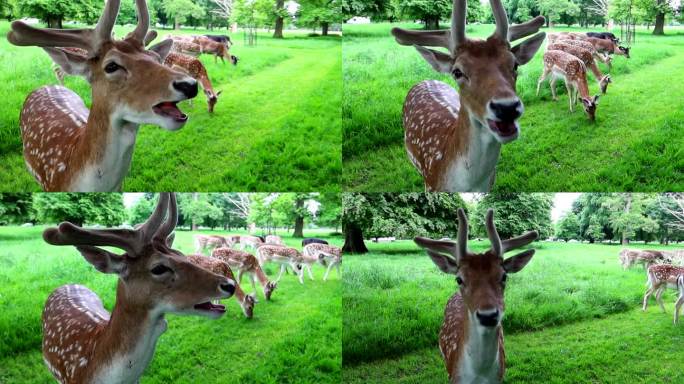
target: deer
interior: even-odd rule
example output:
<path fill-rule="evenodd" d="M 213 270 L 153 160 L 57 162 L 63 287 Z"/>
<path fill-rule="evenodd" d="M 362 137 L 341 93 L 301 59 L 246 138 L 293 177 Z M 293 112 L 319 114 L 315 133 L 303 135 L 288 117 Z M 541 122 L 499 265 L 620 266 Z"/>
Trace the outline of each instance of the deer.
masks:
<path fill-rule="evenodd" d="M 677 281 L 684 275 L 684 267 L 675 266 L 667 264 L 658 264 L 656 265 L 652 265 L 647 268 L 647 289 L 644 296 L 642 310 L 646 311 L 649 297 L 655 292 L 656 303 L 657 302 L 664 313 L 666 312 L 662 299 L 662 295 L 666 288 L 673 288 L 679 290 L 680 296 L 677 300 L 675 314 L 675 324 L 677 323 L 679 310 L 682 301 L 681 288 Z"/>
<path fill-rule="evenodd" d="M 675 326 L 678 322 L 678 320 L 680 309 L 681 307 L 684 302 L 684 274 L 680 274 L 678 278 L 677 277 L 677 282 L 676 284 L 678 292 L 679 293 L 678 298 L 675 304 L 674 322 Z"/>
<path fill-rule="evenodd" d="M 538 81 L 537 88 L 537 95 L 538 97 L 541 86 L 545 79 L 551 75 L 550 85 L 553 101 L 558 100 L 555 89 L 555 83 L 557 78 L 563 78 L 569 95 L 570 111 L 574 113 L 574 106 L 578 100 L 578 93 L 582 101 L 585 112 L 591 121 L 594 121 L 598 102 L 600 95 L 596 95 L 592 98 L 589 93 L 586 75 L 586 67 L 582 60 L 579 59 L 571 54 L 558 50 L 549 50 L 544 53 L 543 59 L 544 63 L 543 72 Z"/>
<path fill-rule="evenodd" d="M 45 364 L 59 383 L 137 383 L 152 359 L 157 341 L 167 328 L 166 314 L 193 315 L 217 319 L 225 313 L 225 306 L 212 304 L 211 300 L 228 299 L 235 293 L 236 281 L 192 265 L 181 252 L 170 247 L 168 241 L 177 223 L 178 213 L 175 195 L 166 193 L 160 195 L 158 203 L 149 218 L 136 229 L 86 229 L 65 221 L 42 232 L 44 241 L 54 246 L 73 246 L 98 272 L 118 275 L 116 298 L 111 314 L 104 308 L 101 300 L 94 292 L 82 285 L 65 285 L 56 289 L 49 295 L 42 313 L 42 351 Z M 124 250 L 121 254 L 100 248 L 106 246 Z"/>
<path fill-rule="evenodd" d="M 263 293 L 266 300 L 270 300 L 272 293 L 277 287 L 277 283 L 269 280 L 267 276 L 262 269 L 256 257 L 249 253 L 225 247 L 221 247 L 213 250 L 211 256 L 229 264 L 231 268 L 236 268 L 238 271 L 238 277 L 237 282 L 241 283 L 244 272 L 248 274 L 256 299 L 256 292 L 257 290 L 255 280 L 258 279 L 259 283 L 262 287 Z"/>
<path fill-rule="evenodd" d="M 257 247 L 256 250 L 256 256 L 261 266 L 262 266 L 267 262 L 272 262 L 280 265 L 280 271 L 278 276 L 274 281 L 278 284 L 287 266 L 291 267 L 298 277 L 300 284 L 303 284 L 302 254 L 297 249 L 284 246 L 263 244 Z"/>
<path fill-rule="evenodd" d="M 41 187 L 47 191 L 119 191 L 130 165 L 139 124 L 153 124 L 170 131 L 179 130 L 189 119 L 178 107 L 176 103 L 197 96 L 197 82 L 186 75 L 163 66 L 162 62 L 171 46 L 164 41 L 145 50 L 144 42 L 149 26 L 149 14 L 144 0 L 136 0 L 138 23 L 135 29 L 122 40 L 113 40 L 111 34 L 119 8 L 120 0 L 108 0 L 96 28 L 63 30 L 33 28 L 21 21 L 13 22 L 7 39 L 16 46 L 37 46 L 44 49 L 66 74 L 84 76 L 92 86 L 92 105 L 89 111 L 78 94 L 61 86 L 44 86 L 32 92 L 26 99 L 21 111 L 20 122 L 25 163 Z M 88 58 L 58 47 L 75 47 L 88 51 Z"/>
<path fill-rule="evenodd" d="M 468 250 L 468 221 L 463 208 L 457 210 L 458 220 L 457 241 L 436 240 L 420 237 L 413 239 L 418 246 L 425 249 L 432 262 L 444 273 L 455 275 L 459 290 L 448 300 L 439 337 L 439 345 L 449 378 L 451 383 L 498 383 L 502 381 L 505 373 L 505 359 L 502 320 L 504 313 L 504 292 L 508 274 L 517 273 L 527 265 L 535 253 L 535 249 L 528 249 L 504 260 L 504 253 L 525 246 L 538 238 L 538 234 L 535 230 L 507 240 L 501 240 L 494 224 L 494 214 L 492 208 L 487 211 L 485 219 L 487 233 L 492 247 L 483 253 L 477 254 Z"/>
<path fill-rule="evenodd" d="M 215 106 L 222 91 L 215 92 L 205 67 L 199 59 L 191 56 L 176 52 L 170 52 L 165 59 L 164 64 L 174 69 L 185 73 L 198 81 L 202 85 L 207 101 L 208 111 L 213 114 Z"/>
<path fill-rule="evenodd" d="M 205 249 L 209 249 L 212 250 L 218 247 L 231 247 L 232 245 L 229 239 L 225 237 L 216 235 L 204 235 L 198 234 L 194 235 L 195 249 L 195 253 L 202 254 Z"/>
<path fill-rule="evenodd" d="M 301 243 L 302 247 L 307 246 L 305 245 L 316 243 L 320 244 L 324 244 L 328 245 L 329 244 L 328 241 L 322 239 L 316 238 L 304 238 Z"/>
<path fill-rule="evenodd" d="M 220 58 L 225 65 L 225 59 L 229 59 L 233 65 L 237 65 L 238 61 L 238 57 L 230 54 L 229 51 L 230 47 L 230 43 L 218 42 L 208 37 L 204 36 L 193 36 L 193 42 L 200 45 L 202 53 L 208 53 L 214 56 L 215 63 L 217 63 L 217 59 Z"/>
<path fill-rule="evenodd" d="M 284 246 L 285 245 L 281 237 L 276 235 L 267 235 L 265 238 L 265 244 L 282 245 Z"/>
<path fill-rule="evenodd" d="M 629 48 L 624 47 L 620 46 L 615 42 L 611 40 L 604 39 L 592 37 L 587 37 L 586 41 L 592 44 L 598 52 L 601 52 L 607 54 L 613 54 L 625 56 L 628 60 L 630 57 L 629 52 Z"/>
<path fill-rule="evenodd" d="M 594 56 L 591 51 L 574 45 L 558 42 L 547 45 L 547 50 L 559 50 L 570 54 L 578 58 L 584 63 L 585 67 L 590 69 L 598 83 L 599 87 L 601 90 L 602 94 L 606 94 L 608 84 L 612 83 L 611 75 L 603 75 L 597 65 L 594 59 Z"/>
<path fill-rule="evenodd" d="M 336 267 L 338 276 L 341 276 L 340 271 L 340 267 L 342 260 L 342 252 L 340 248 L 326 244 L 318 243 L 309 243 L 304 246 L 302 254 L 303 254 L 305 258 L 313 258 L 318 260 L 325 267 L 327 263 L 327 269 L 324 276 L 323 281 L 327 281 L 330 270 L 334 267 Z M 305 266 L 309 269 L 309 274 L 311 278 L 310 264 Z"/>
<path fill-rule="evenodd" d="M 666 257 L 663 252 L 654 250 L 641 250 L 623 249 L 619 255 L 619 259 L 624 271 L 625 270 L 638 263 L 643 265 L 645 269 L 654 263 L 665 261 Z"/>
<path fill-rule="evenodd" d="M 611 70 L 612 66 L 612 58 L 607 54 L 602 53 L 598 52 L 592 44 L 587 41 L 581 40 L 576 40 L 561 39 L 553 41 L 550 40 L 548 45 L 556 43 L 560 43 L 574 46 L 588 50 L 591 52 L 595 60 L 597 60 L 607 65 Z"/>
<path fill-rule="evenodd" d="M 241 237 L 240 235 L 240 250 L 244 250 L 246 248 L 251 248 L 256 251 L 257 250 L 259 246 L 263 245 L 265 242 L 261 237 L 246 235 L 242 235 Z"/>
<path fill-rule="evenodd" d="M 200 255 L 188 255 L 187 258 L 191 263 L 207 270 L 236 282 L 235 289 L 235 296 L 239 303 L 245 317 L 249 319 L 253 318 L 253 312 L 255 304 L 255 294 L 246 294 L 241 288 L 238 280 L 236 280 L 230 266 L 225 262 L 215 258 L 207 257 Z"/>
<path fill-rule="evenodd" d="M 423 81 L 414 86 L 407 95 L 403 107 L 404 140 L 408 156 L 422 177 L 427 191 L 470 192 L 489 191 L 494 183 L 497 163 L 502 145 L 517 139 L 520 129 L 518 121 L 523 113 L 524 107 L 515 90 L 518 67 L 530 61 L 544 40 L 546 34 L 542 32 L 511 48 L 511 42 L 536 33 L 546 20 L 541 16 L 522 24 L 509 27 L 507 15 L 500 0 L 490 0 L 496 25 L 494 33 L 486 40 L 468 39 L 465 34 L 466 0 L 453 0 L 451 30 L 439 31 L 415 31 L 393 28 L 392 33 L 399 45 L 412 45 L 435 71 L 451 75 L 459 86 L 460 93 L 446 83 L 434 80 Z M 428 47 L 448 48 L 448 53 L 427 48 Z"/>

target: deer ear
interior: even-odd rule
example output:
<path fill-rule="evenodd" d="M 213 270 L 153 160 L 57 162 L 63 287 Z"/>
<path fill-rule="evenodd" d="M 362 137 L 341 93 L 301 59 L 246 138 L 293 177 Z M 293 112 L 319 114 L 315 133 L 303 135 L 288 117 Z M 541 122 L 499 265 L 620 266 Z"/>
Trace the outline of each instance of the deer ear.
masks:
<path fill-rule="evenodd" d="M 529 62 L 534 56 L 539 49 L 541 45 L 545 38 L 545 32 L 540 32 L 535 35 L 512 48 L 511 51 L 514 55 L 518 64 L 523 65 Z"/>
<path fill-rule="evenodd" d="M 535 252 L 535 249 L 529 249 L 507 259 L 503 262 L 503 266 L 504 270 L 508 273 L 514 273 L 518 272 L 524 268 L 528 263 L 531 259 Z"/>
<path fill-rule="evenodd" d="M 76 246 L 76 247 L 83 257 L 99 271 L 105 273 L 122 274 L 127 266 L 122 256 L 113 253 L 94 246 L 81 246 Z"/>
<path fill-rule="evenodd" d="M 458 270 L 458 265 L 455 259 L 451 257 L 429 250 L 427 252 L 434 264 L 443 272 L 449 274 L 457 274 Z"/>
<path fill-rule="evenodd" d="M 160 56 L 162 61 L 165 60 L 165 59 L 171 50 L 173 44 L 173 40 L 171 39 L 166 39 L 148 48 L 148 50 L 155 52 Z"/>
<path fill-rule="evenodd" d="M 86 56 L 75 53 L 58 48 L 46 47 L 42 48 L 47 52 L 54 62 L 60 66 L 67 74 L 86 77 L 85 78 L 89 81 L 91 74 L 90 68 L 88 65 Z"/>
<path fill-rule="evenodd" d="M 173 243 L 175 239 L 175 232 L 173 232 L 167 237 L 166 242 L 167 245 L 170 249 L 173 245 Z"/>
<path fill-rule="evenodd" d="M 600 95 L 595 95 L 593 99 L 593 103 L 596 105 L 597 105 L 600 97 Z"/>
<path fill-rule="evenodd" d="M 416 49 L 423 57 L 437 72 L 449 74 L 451 73 L 452 64 L 453 60 L 450 55 L 445 53 L 426 48 L 418 45 L 413 45 Z"/>

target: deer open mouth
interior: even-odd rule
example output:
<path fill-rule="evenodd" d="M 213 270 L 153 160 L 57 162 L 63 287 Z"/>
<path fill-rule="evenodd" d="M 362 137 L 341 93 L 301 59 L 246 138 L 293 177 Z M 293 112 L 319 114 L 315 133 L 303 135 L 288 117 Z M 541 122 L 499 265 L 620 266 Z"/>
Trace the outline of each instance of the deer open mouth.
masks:
<path fill-rule="evenodd" d="M 226 309 L 224 305 L 220 304 L 212 304 L 212 303 L 207 301 L 207 302 L 202 303 L 194 305 L 194 309 L 200 311 L 200 312 L 204 312 L 212 314 L 223 315 L 226 311 Z"/>
<path fill-rule="evenodd" d="M 185 122 L 188 120 L 188 116 L 181 111 L 177 106 L 178 101 L 170 102 L 172 101 L 166 101 L 153 106 L 153 111 L 157 114 L 164 117 L 170 118 L 177 122 Z"/>
<path fill-rule="evenodd" d="M 487 122 L 491 130 L 503 137 L 509 137 L 515 135 L 518 131 L 517 125 L 515 121 L 498 121 L 487 119 Z"/>

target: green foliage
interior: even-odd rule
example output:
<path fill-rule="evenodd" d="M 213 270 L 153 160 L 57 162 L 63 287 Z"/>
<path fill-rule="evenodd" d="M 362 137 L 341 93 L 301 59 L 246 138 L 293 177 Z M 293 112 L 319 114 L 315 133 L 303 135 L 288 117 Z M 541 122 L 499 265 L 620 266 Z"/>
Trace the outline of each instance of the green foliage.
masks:
<path fill-rule="evenodd" d="M 300 0 L 300 5 L 298 22 L 305 26 L 313 26 L 313 27 L 332 24 L 335 23 L 341 23 L 343 19 L 341 8 L 339 4 L 339 0 Z"/>
<path fill-rule="evenodd" d="M 573 17 L 579 14 L 580 9 L 577 4 L 569 0 L 540 0 L 538 3 L 538 9 L 541 14 L 545 16 L 548 22 L 555 23 L 560 20 L 562 13 L 572 17 Z"/>
<path fill-rule="evenodd" d="M 85 223 L 98 224 L 105 226 L 116 226 L 122 224 L 126 218 L 122 195 L 118 193 L 34 193 L 33 198 L 33 208 L 36 213 L 37 221 L 43 223 L 58 223 L 64 221 L 68 221 L 80 226 Z"/>
<path fill-rule="evenodd" d="M 29 193 L 0 193 L 0 225 L 5 225 L 13 223 L 21 223 L 29 221 L 33 217 L 32 208 L 32 195 Z"/>
<path fill-rule="evenodd" d="M 555 235 L 555 237 L 561 239 L 565 241 L 572 239 L 580 240 L 580 230 L 579 221 L 576 215 L 572 212 L 568 212 L 561 218 L 557 224 Z"/>
<path fill-rule="evenodd" d="M 36 17 L 43 21 L 50 23 L 53 26 L 60 26 L 62 20 L 68 17 L 74 17 L 78 12 L 82 3 L 81 1 L 61 0 L 15 0 L 15 5 L 17 8 L 19 15 Z"/>
<path fill-rule="evenodd" d="M 446 18 L 450 18 L 453 2 L 450 0 L 399 0 L 399 10 L 404 18 L 422 20 L 426 22 L 426 28 L 430 26 L 428 22 L 433 22 L 438 23 L 440 19 Z"/>
<path fill-rule="evenodd" d="M 183 24 L 189 17 L 200 18 L 204 15 L 205 10 L 196 3 L 191 0 L 163 0 L 163 9 L 167 17 L 173 20 L 177 24 Z"/>
<path fill-rule="evenodd" d="M 551 209 L 553 205 L 553 195 L 546 193 L 507 193 L 496 192 L 486 194 L 478 203 L 474 214 L 470 215 L 470 224 L 474 234 L 486 238 L 487 236 L 484 220 L 487 209 L 493 208 L 495 212 L 495 223 L 498 232 L 502 239 L 513 237 L 531 230 L 537 230 L 541 239 L 549 238 L 553 233 L 553 229 L 551 221 Z"/>
<path fill-rule="evenodd" d="M 140 224 L 146 221 L 150 216 L 156 207 L 156 203 L 157 199 L 147 193 L 144 197 L 136 201 L 134 205 L 129 209 L 128 222 L 132 225 Z"/>

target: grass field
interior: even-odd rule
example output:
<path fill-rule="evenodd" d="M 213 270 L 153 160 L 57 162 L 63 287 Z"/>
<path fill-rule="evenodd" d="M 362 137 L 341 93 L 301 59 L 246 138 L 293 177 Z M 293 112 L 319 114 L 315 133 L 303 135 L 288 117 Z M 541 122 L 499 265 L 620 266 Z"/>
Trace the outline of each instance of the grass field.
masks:
<path fill-rule="evenodd" d="M 627 271 L 622 270 L 617 260 L 621 246 L 538 242 L 533 245 L 537 252 L 528 266 L 519 273 L 509 276 L 506 293 L 506 310 L 503 326 L 505 331 L 507 368 L 505 383 L 678 383 L 684 381 L 684 373 L 680 368 L 684 362 L 684 357 L 679 351 L 684 338 L 684 325 L 673 326 L 672 319 L 675 296 L 673 290 L 663 295 L 668 313 L 663 314 L 652 299 L 646 314 L 641 311 L 640 304 L 645 288 L 645 274 L 640 266 Z M 425 254 L 408 240 L 390 244 L 369 244 L 370 255 L 346 256 L 343 289 L 343 381 L 349 383 L 445 383 L 447 378 L 437 341 L 445 304 L 456 289 L 454 278 L 439 271 Z M 488 246 L 488 242 L 471 242 L 469 246 L 475 251 L 482 251 Z M 632 248 L 668 249 L 664 246 L 639 244 Z"/>
<path fill-rule="evenodd" d="M 537 82 L 542 70 L 542 59 L 545 43 L 532 61 L 520 69 L 516 88 L 527 109 L 521 120 L 521 135 L 518 140 L 503 147 L 498 165 L 495 189 L 522 191 L 648 191 L 679 190 L 684 188 L 684 85 L 684 30 L 670 28 L 665 37 L 654 37 L 644 30 L 639 30 L 629 60 L 615 56 L 611 73 L 613 83 L 599 103 L 596 123 L 591 123 L 581 109 L 570 113 L 564 84 L 558 82 L 559 102 L 552 102 L 548 81 L 539 97 L 535 95 Z M 422 179 L 407 157 L 403 144 L 402 109 L 404 98 L 412 86 L 425 79 L 439 79 L 455 86 L 454 80 L 433 71 L 413 48 L 397 45 L 389 32 L 395 24 L 345 25 L 343 45 L 343 75 L 344 87 L 343 110 L 343 183 L 346 189 L 360 191 L 423 191 Z M 468 26 L 467 35 L 474 37 L 486 37 L 494 30 L 492 25 Z M 590 75 L 589 85 L 591 94 L 599 93 L 598 86 Z M 546 32 L 562 30 L 583 31 L 576 28 L 555 28 Z M 419 28 L 418 25 L 404 24 L 408 28 Z M 608 68 L 600 64 L 604 74 Z"/>
<path fill-rule="evenodd" d="M 324 267 L 317 266 L 313 269 L 315 281 L 307 279 L 301 286 L 294 275 L 284 275 L 270 301 L 264 300 L 260 291 L 252 320 L 244 318 L 237 302 L 232 298 L 227 301 L 227 313 L 218 320 L 167 315 L 169 327 L 159 340 L 154 358 L 142 377 L 142 383 L 339 383 L 341 372 L 341 279 L 334 270 L 326 283 L 322 281 Z M 89 287 L 101 297 L 106 308 L 111 311 L 115 297 L 116 277 L 96 272 L 72 247 L 58 247 L 47 245 L 41 238 L 42 228 L 0 227 L 0 310 L 0 383 L 50 383 L 55 382 L 42 361 L 40 317 L 45 300 L 51 291 L 64 284 L 77 283 Z M 179 231 L 174 245 L 184 252 L 193 252 L 192 232 Z M 328 231 L 304 231 L 307 236 L 327 237 Z M 285 243 L 300 248 L 300 240 L 284 236 Z M 274 266 L 265 266 L 265 272 L 272 278 L 277 271 Z M 253 290 L 245 277 L 243 287 L 248 293 Z M 341 238 L 328 238 L 334 244 L 340 244 Z"/>
<path fill-rule="evenodd" d="M 341 40 L 339 36 L 321 37 L 307 37 L 305 33 L 287 32 L 284 40 L 273 39 L 264 32 L 259 38 L 257 47 L 245 47 L 241 32 L 233 35 L 234 47 L 230 52 L 240 58 L 238 66 L 223 64 L 206 55 L 201 57 L 216 91 L 223 90 L 213 115 L 208 114 L 205 96 L 201 91 L 191 107 L 186 101 L 180 107 L 190 116 L 190 121 L 180 131 L 168 132 L 152 125 L 140 128 L 130 172 L 124 183 L 124 191 L 274 191 L 339 190 L 341 131 L 340 115 L 341 95 Z M 23 102 L 30 92 L 44 85 L 58 84 L 50 66 L 50 58 L 39 47 L 14 47 L 3 37 L 0 41 L 0 92 L 4 98 L 0 106 L 0 161 L 4 165 L 0 173 L 0 183 L 6 191 L 25 191 L 40 190 L 38 185 L 25 168 L 18 120 Z M 77 93 L 90 105 L 90 88 L 82 78 L 69 77 L 64 84 Z M 201 34 L 210 32 L 200 29 L 188 29 L 172 33 Z M 9 23 L 0 20 L 0 36 L 5 36 L 9 29 Z M 131 28 L 116 27 L 116 36 L 124 36 Z M 173 31 L 159 30 L 161 38 Z M 224 34 L 224 30 L 211 32 Z"/>

